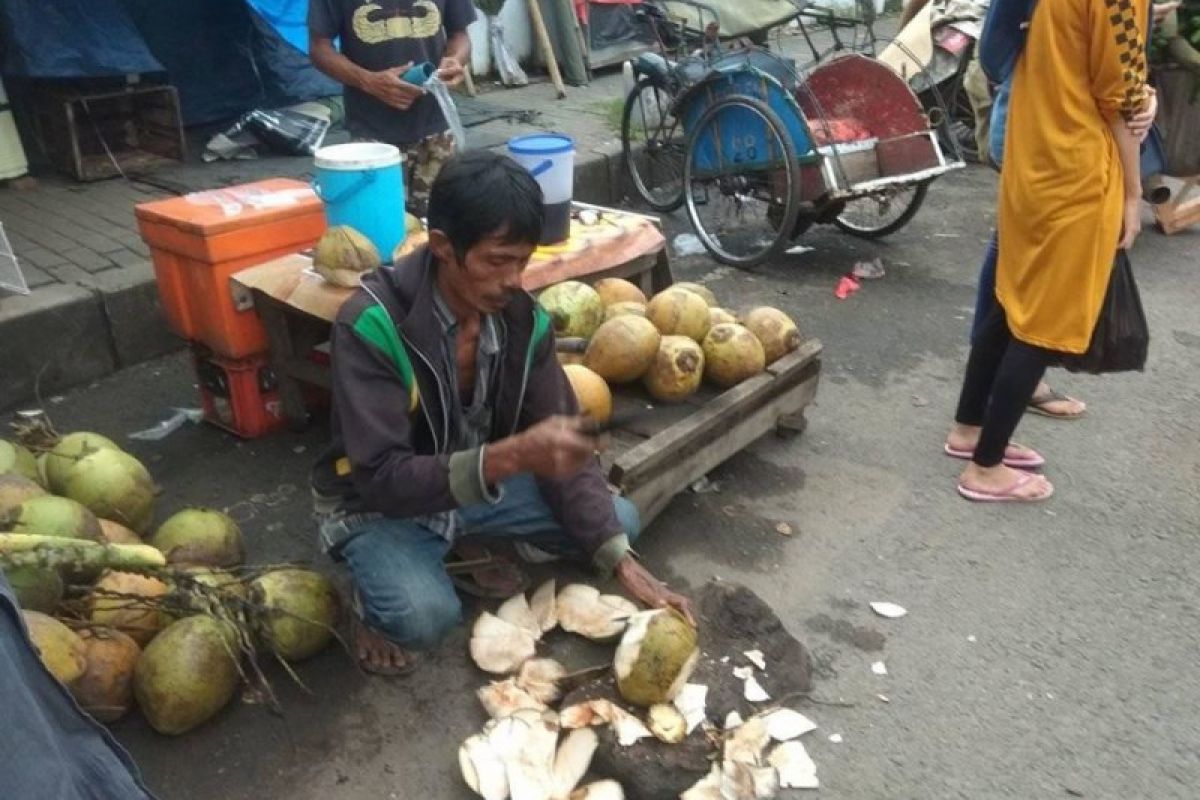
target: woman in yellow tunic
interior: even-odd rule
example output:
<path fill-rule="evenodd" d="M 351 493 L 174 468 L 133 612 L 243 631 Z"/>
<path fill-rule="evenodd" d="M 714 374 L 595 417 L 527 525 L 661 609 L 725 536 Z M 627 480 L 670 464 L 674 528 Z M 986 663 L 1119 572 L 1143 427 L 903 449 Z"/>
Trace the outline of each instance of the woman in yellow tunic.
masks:
<path fill-rule="evenodd" d="M 1039 0 L 1030 24 L 1027 41 L 1013 77 L 1000 194 L 996 306 L 980 330 L 970 355 L 951 439 L 959 445 L 949 454 L 971 459 L 959 480 L 959 492 L 969 499 L 983 501 L 1033 501 L 1048 498 L 1054 489 L 1043 476 L 1024 471 L 1045 463 L 1039 453 L 1009 442 L 1025 406 L 1055 353 L 1085 353 L 1099 316 L 1117 249 L 1130 247 L 1140 228 L 1138 139 L 1125 122 L 1148 103 L 1145 26 L 1149 16 L 1149 0 Z"/>

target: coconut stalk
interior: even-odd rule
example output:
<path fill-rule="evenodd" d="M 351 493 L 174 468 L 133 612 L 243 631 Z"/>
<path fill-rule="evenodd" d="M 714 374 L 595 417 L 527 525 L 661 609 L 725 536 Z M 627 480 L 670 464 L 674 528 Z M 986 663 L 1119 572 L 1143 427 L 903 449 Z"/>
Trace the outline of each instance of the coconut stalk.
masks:
<path fill-rule="evenodd" d="M 32 566 L 50 569 L 69 567 L 76 569 L 112 569 L 137 572 L 164 568 L 167 562 L 161 552 L 147 545 L 102 544 L 90 541 L 23 533 L 1 533 L 0 538 L 0 569 Z"/>

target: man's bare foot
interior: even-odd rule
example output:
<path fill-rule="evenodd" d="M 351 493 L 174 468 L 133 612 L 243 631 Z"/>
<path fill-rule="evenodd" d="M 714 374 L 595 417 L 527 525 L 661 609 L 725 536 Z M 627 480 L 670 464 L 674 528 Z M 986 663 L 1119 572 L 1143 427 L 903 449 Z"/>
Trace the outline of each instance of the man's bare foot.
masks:
<path fill-rule="evenodd" d="M 355 616 L 352 623 L 356 657 L 361 668 L 370 673 L 383 676 L 397 676 L 407 674 L 416 667 L 416 655 L 406 651 L 367 626 Z"/>
<path fill-rule="evenodd" d="M 973 453 L 978 443 L 981 432 L 981 427 L 965 425 L 955 422 L 952 427 L 947 437 L 946 443 L 949 449 L 963 453 Z M 1020 464 L 1029 463 L 1039 465 L 1045 461 L 1031 448 L 1011 441 L 1006 447 L 1004 455 L 1005 460 Z"/>
<path fill-rule="evenodd" d="M 1087 406 L 1084 402 L 1071 397 L 1052 388 L 1043 380 L 1037 387 L 1028 405 L 1030 411 L 1052 418 L 1063 419 L 1075 419 L 1081 416 L 1086 412 Z"/>
<path fill-rule="evenodd" d="M 1034 502 L 1048 498 L 1053 492 L 1053 486 L 1044 476 L 1008 467 L 1002 464 L 991 467 L 982 467 L 971 461 L 962 472 L 959 479 L 959 492 L 972 500 L 997 502 L 1002 501 Z"/>

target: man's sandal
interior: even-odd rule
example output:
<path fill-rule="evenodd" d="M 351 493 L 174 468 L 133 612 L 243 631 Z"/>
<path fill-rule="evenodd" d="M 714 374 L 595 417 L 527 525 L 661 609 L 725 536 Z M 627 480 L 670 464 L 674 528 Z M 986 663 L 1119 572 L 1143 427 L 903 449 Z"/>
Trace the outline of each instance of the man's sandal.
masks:
<path fill-rule="evenodd" d="M 420 658 L 418 653 L 403 649 L 393 643 L 388 643 L 403 654 L 405 662 L 401 665 L 379 666 L 359 653 L 359 634 L 364 632 L 386 641 L 386 637 L 376 631 L 364 622 L 361 600 L 356 590 L 352 595 L 351 632 L 351 638 L 356 663 L 364 672 L 383 677 L 399 677 L 409 675 L 417 668 Z"/>
<path fill-rule="evenodd" d="M 490 599 L 507 599 L 529 588 L 530 580 L 518 564 L 497 554 L 481 543 L 458 541 L 454 547 L 454 554 L 458 560 L 446 562 L 445 567 L 455 587 L 464 593 L 476 597 Z"/>

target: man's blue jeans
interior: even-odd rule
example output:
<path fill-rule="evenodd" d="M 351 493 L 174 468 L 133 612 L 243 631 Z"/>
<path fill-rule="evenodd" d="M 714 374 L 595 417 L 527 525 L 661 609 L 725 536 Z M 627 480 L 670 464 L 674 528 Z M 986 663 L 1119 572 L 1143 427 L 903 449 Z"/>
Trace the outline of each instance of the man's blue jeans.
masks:
<path fill-rule="evenodd" d="M 452 545 L 445 538 L 414 520 L 370 516 L 366 518 L 327 521 L 324 525 L 346 525 L 351 536 L 337 553 L 349 570 L 358 594 L 364 623 L 403 647 L 415 650 L 430 649 L 463 620 L 461 604 L 443 562 Z M 504 482 L 502 499 L 496 505 L 480 504 L 458 509 L 465 537 L 516 538 L 564 558 L 586 561 L 586 555 L 568 538 L 541 495 L 534 477 L 522 474 Z M 626 498 L 614 497 L 616 514 L 624 532 L 632 544 L 641 530 L 637 509 Z"/>

